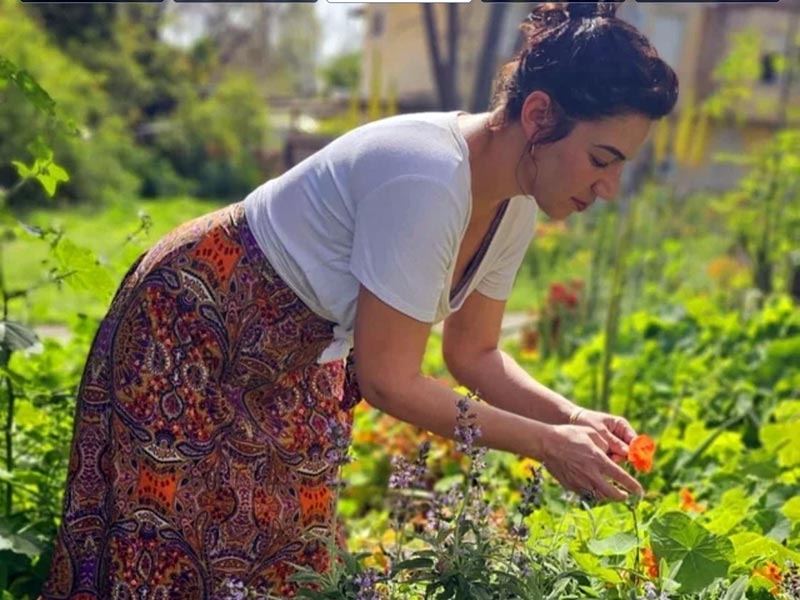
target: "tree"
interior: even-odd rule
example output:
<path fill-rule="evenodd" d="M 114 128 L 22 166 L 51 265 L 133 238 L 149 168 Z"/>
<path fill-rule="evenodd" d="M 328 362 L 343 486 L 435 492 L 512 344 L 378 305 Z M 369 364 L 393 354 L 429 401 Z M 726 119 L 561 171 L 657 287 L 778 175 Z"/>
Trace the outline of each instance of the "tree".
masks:
<path fill-rule="evenodd" d="M 446 4 L 446 16 L 447 20 L 444 40 L 440 40 L 436 11 L 431 4 L 422 4 L 422 15 L 429 55 L 440 110 L 452 110 L 459 107 L 461 100 L 458 89 L 458 63 L 460 56 L 459 46 L 464 33 L 460 25 L 460 6 L 456 4 Z M 509 15 L 508 4 L 501 2 L 492 2 L 489 6 L 489 12 L 483 33 L 483 40 L 478 57 L 477 70 L 469 103 L 469 109 L 474 113 L 485 109 L 491 94 L 491 86 L 497 64 L 497 57 L 503 27 Z M 523 39 L 521 35 L 517 40 L 517 48 Z"/>
<path fill-rule="evenodd" d="M 181 13 L 175 15 L 177 19 L 185 18 L 190 14 L 202 32 L 202 39 L 196 40 L 195 47 L 210 70 L 206 78 L 206 93 L 210 93 L 225 77 L 232 68 L 249 72 L 258 79 L 262 93 L 272 95 L 312 93 L 315 85 L 316 58 L 320 35 L 320 27 L 312 3 L 264 3 L 239 5 L 194 5 L 189 12 L 183 4 Z"/>
<path fill-rule="evenodd" d="M 494 74 L 501 31 L 506 19 L 508 11 L 508 5 L 503 2 L 493 2 L 490 6 L 490 12 L 481 49 L 476 76 L 474 83 L 472 96 L 469 108 L 471 112 L 479 112 L 485 109 L 491 93 L 491 85 Z"/>
<path fill-rule="evenodd" d="M 40 21 L 53 39 L 60 47 L 65 48 L 69 43 L 88 44 L 107 43 L 111 41 L 114 35 L 113 27 L 117 17 L 119 5 L 115 4 L 81 4 L 43 3 L 29 5 L 25 7 L 33 17 Z"/>
<path fill-rule="evenodd" d="M 297 93 L 309 96 L 315 92 L 318 48 L 320 36 L 320 25 L 315 12 L 313 4 L 303 3 L 288 3 L 279 5 L 281 10 L 278 15 L 278 32 L 275 48 L 273 68 L 283 72 L 289 86 L 289 93 Z"/>
<path fill-rule="evenodd" d="M 329 92 L 336 89 L 352 91 L 357 88 L 360 80 L 361 58 L 361 52 L 350 52 L 334 56 L 321 70 L 321 75 L 325 91 Z"/>
<path fill-rule="evenodd" d="M 460 101 L 457 86 L 457 77 L 459 34 L 459 6 L 455 4 L 449 4 L 445 5 L 447 17 L 446 44 L 446 54 L 443 54 L 439 39 L 436 15 L 432 4 L 424 3 L 422 7 L 425 31 L 437 93 L 441 110 L 452 110 L 457 109 Z"/>

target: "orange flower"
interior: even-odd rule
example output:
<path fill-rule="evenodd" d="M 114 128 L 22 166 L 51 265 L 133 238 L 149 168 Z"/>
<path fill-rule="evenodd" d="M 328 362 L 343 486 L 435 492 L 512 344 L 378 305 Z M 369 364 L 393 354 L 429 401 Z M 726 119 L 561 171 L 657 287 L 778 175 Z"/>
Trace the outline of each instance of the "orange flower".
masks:
<path fill-rule="evenodd" d="M 773 596 L 777 596 L 779 592 L 778 585 L 783 582 L 783 577 L 778 566 L 774 562 L 770 562 L 759 569 L 754 569 L 753 574 L 763 577 L 776 585 L 769 591 Z"/>
<path fill-rule="evenodd" d="M 639 435 L 633 440 L 629 446 L 628 455 L 628 459 L 637 471 L 648 473 L 652 470 L 654 453 L 656 448 L 655 442 L 648 435 Z"/>
<path fill-rule="evenodd" d="M 706 509 L 705 505 L 701 505 L 696 502 L 694 496 L 688 488 L 682 488 L 679 493 L 681 501 L 680 509 L 686 511 L 691 511 L 699 513 L 703 513 Z"/>
<path fill-rule="evenodd" d="M 653 552 L 650 548 L 644 547 L 641 552 L 642 556 L 642 566 L 646 569 L 649 576 L 654 579 L 659 576 L 658 562 Z"/>
<path fill-rule="evenodd" d="M 707 267 L 707 272 L 710 278 L 722 285 L 727 286 L 740 277 L 740 275 L 746 273 L 748 270 L 745 264 L 731 256 L 723 255 L 712 260 Z"/>

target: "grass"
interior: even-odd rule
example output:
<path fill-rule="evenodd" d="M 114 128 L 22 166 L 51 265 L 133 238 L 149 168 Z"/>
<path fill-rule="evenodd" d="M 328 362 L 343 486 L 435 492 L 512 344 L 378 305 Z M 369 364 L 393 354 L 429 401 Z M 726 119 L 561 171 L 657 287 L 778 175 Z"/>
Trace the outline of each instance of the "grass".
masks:
<path fill-rule="evenodd" d="M 221 203 L 188 198 L 169 198 L 152 201 L 140 200 L 116 204 L 100 209 L 87 206 L 35 210 L 21 218 L 27 224 L 44 228 L 52 226 L 60 228 L 70 240 L 93 251 L 110 270 L 115 281 L 119 281 L 137 256 L 166 233 L 181 223 L 221 207 Z M 17 301 L 11 305 L 11 318 L 37 324 L 69 323 L 78 313 L 97 318 L 102 317 L 107 307 L 103 301 L 86 294 L 82 294 L 65 287 L 61 289 L 53 285 L 47 285 L 34 291 L 23 301 Z M 5 265 L 6 279 L 14 289 L 28 289 L 47 276 L 49 251 L 46 244 L 37 240 L 17 239 L 7 244 L 5 252 Z M 147 232 L 140 231 L 142 213 L 149 215 L 152 224 Z"/>

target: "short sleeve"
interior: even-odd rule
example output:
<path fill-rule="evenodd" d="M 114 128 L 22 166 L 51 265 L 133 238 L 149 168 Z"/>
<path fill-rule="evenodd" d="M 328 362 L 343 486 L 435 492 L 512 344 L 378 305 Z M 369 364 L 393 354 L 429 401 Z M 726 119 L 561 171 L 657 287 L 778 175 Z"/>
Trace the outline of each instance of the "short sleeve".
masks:
<path fill-rule="evenodd" d="M 455 257 L 466 220 L 466 211 L 446 184 L 432 177 L 419 175 L 406 175 L 391 179 L 358 201 L 355 212 L 355 222 L 350 271 L 362 284 L 380 299 L 402 313 L 423 322 L 433 322 L 447 280 L 450 267 Z"/>
<path fill-rule="evenodd" d="M 502 301 L 508 299 L 518 271 L 533 238 L 535 227 L 535 211 L 531 215 L 517 222 L 508 243 L 481 279 L 475 289 L 482 294 L 492 299 Z"/>

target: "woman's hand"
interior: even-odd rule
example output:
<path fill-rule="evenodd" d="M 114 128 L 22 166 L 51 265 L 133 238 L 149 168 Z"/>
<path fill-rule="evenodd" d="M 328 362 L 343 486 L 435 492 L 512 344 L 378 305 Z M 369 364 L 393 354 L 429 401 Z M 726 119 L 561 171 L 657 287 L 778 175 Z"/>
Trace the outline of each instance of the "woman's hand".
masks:
<path fill-rule="evenodd" d="M 584 425 L 592 428 L 600 434 L 608 446 L 607 454 L 613 461 L 618 463 L 624 461 L 628 454 L 628 446 L 636 436 L 636 432 L 625 418 L 606 413 L 585 409 L 579 409 L 572 423 L 578 425 Z"/>
<path fill-rule="evenodd" d="M 546 442 L 543 454 L 543 461 L 547 469 L 558 481 L 565 488 L 580 494 L 590 493 L 598 499 L 625 500 L 628 494 L 624 491 L 640 495 L 644 493 L 640 484 L 609 457 L 610 452 L 609 436 L 592 427 L 583 425 L 559 425 L 553 426 Z M 616 488 L 615 483 L 624 489 Z"/>

